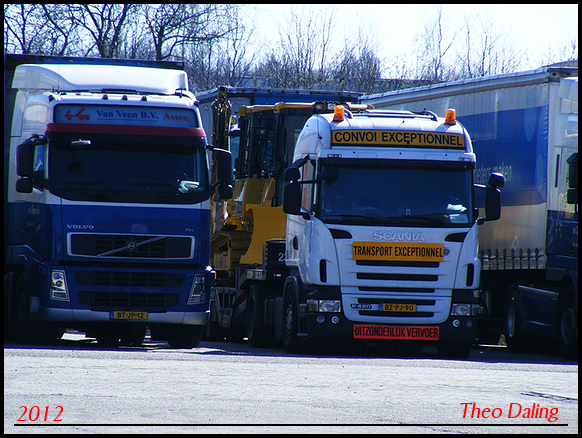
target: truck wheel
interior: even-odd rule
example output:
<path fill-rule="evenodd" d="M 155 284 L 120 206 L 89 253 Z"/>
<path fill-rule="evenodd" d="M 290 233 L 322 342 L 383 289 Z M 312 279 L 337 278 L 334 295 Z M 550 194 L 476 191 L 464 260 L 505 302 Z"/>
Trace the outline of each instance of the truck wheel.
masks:
<path fill-rule="evenodd" d="M 13 337 L 17 342 L 25 344 L 32 343 L 33 337 L 33 326 L 30 320 L 30 293 L 27 282 L 25 273 L 22 273 L 17 280 L 13 304 L 13 319 L 14 323 L 13 330 Z"/>
<path fill-rule="evenodd" d="M 122 327 L 120 334 L 120 345 L 128 346 L 131 345 L 136 346 L 140 346 L 144 340 L 146 335 L 147 327 L 148 326 L 142 325 L 129 324 Z"/>
<path fill-rule="evenodd" d="M 297 353 L 301 351 L 301 347 L 300 340 L 297 336 L 298 330 L 298 309 L 295 300 L 292 286 L 287 288 L 284 298 L 283 311 L 283 322 L 282 339 L 285 349 L 289 353 Z"/>
<path fill-rule="evenodd" d="M 512 284 L 508 290 L 506 301 L 504 333 L 507 346 L 510 352 L 514 353 L 521 352 L 525 352 L 527 348 L 528 337 L 521 327 L 521 320 L 518 295 L 518 288 L 517 284 Z"/>
<path fill-rule="evenodd" d="M 171 348 L 182 349 L 189 349 L 197 347 L 201 340 L 205 326 L 199 325 L 176 325 L 178 326 L 168 327 L 168 342 Z"/>
<path fill-rule="evenodd" d="M 220 341 L 224 341 L 226 336 L 225 331 L 222 327 L 219 326 L 217 322 L 213 321 L 208 321 L 204 329 L 204 333 L 203 339 L 207 341 L 213 341 L 215 342 Z"/>
<path fill-rule="evenodd" d="M 26 344 L 37 343 L 45 343 L 55 341 L 61 338 L 65 330 L 62 328 L 54 326 L 49 323 L 33 321 L 30 320 L 30 308 L 31 296 L 25 273 L 21 273 L 16 283 L 16 288 L 13 299 L 12 318 L 13 323 L 11 337 L 13 339 L 20 343 Z"/>
<path fill-rule="evenodd" d="M 119 344 L 120 334 L 117 327 L 106 326 L 108 327 L 102 327 L 97 330 L 95 334 L 99 346 L 106 348 L 116 348 Z"/>
<path fill-rule="evenodd" d="M 257 285 L 252 285 L 247 300 L 247 335 L 250 347 L 264 347 L 269 346 L 273 339 L 270 335 L 271 331 L 264 326 L 262 315 L 262 307 L 263 303 L 260 299 L 259 289 Z"/>
<path fill-rule="evenodd" d="M 578 329 L 578 324 L 576 310 L 574 304 L 573 291 L 573 287 L 571 285 L 563 291 L 559 298 L 558 307 L 558 322 L 557 326 L 558 344 L 559 350 L 561 355 L 569 359 L 576 359 L 578 355 L 578 341 L 577 337 Z"/>
<path fill-rule="evenodd" d="M 467 359 L 471 353 L 472 347 L 472 343 L 465 343 L 445 342 L 437 345 L 437 350 L 438 356 L 443 358 L 460 359 Z"/>

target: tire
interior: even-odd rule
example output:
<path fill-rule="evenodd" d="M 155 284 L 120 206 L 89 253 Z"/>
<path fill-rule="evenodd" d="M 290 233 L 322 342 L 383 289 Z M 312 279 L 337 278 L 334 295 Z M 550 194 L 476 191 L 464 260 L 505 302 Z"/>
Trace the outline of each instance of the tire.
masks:
<path fill-rule="evenodd" d="M 120 345 L 127 346 L 131 345 L 136 346 L 140 346 L 143 342 L 145 338 L 147 329 L 147 325 L 137 324 L 127 324 L 121 328 L 120 337 Z"/>
<path fill-rule="evenodd" d="M 472 343 L 465 343 L 445 342 L 437 345 L 437 350 L 438 356 L 443 358 L 458 359 L 467 359 L 471 353 L 472 347 Z"/>
<path fill-rule="evenodd" d="M 508 289 L 506 300 L 504 319 L 504 333 L 507 346 L 511 353 L 526 352 L 529 348 L 529 336 L 521 329 L 521 316 L 519 306 L 519 301 L 518 288 L 517 284 L 512 284 Z"/>
<path fill-rule="evenodd" d="M 33 343 L 34 338 L 33 325 L 30 319 L 30 293 L 26 277 L 26 273 L 22 273 L 17 279 L 13 303 L 13 317 L 12 338 L 16 340 L 19 343 L 26 344 Z"/>
<path fill-rule="evenodd" d="M 569 285 L 560 295 L 558 303 L 557 326 L 558 347 L 561 355 L 569 359 L 576 359 L 578 356 L 578 318 L 574 303 L 573 287 Z"/>
<path fill-rule="evenodd" d="M 295 300 L 293 286 L 288 286 L 284 295 L 283 316 L 282 339 L 285 350 L 289 353 L 299 353 L 302 349 L 301 342 L 297 335 L 298 331 L 298 308 Z"/>
<path fill-rule="evenodd" d="M 220 341 L 224 341 L 226 337 L 225 330 L 219 326 L 217 322 L 213 321 L 209 321 L 204 327 L 204 333 L 203 339 L 207 341 L 217 342 Z"/>
<path fill-rule="evenodd" d="M 16 288 L 14 292 L 12 314 L 12 324 L 10 337 L 19 343 L 26 344 L 38 343 L 43 344 L 53 342 L 60 339 L 64 333 L 64 328 L 58 327 L 46 322 L 31 321 L 30 316 L 30 310 L 31 296 L 25 272 L 18 277 L 16 284 Z"/>
<path fill-rule="evenodd" d="M 120 336 L 119 331 L 117 327 L 108 326 L 106 327 L 102 327 L 97 330 L 95 334 L 95 338 L 96 338 L 99 346 L 106 348 L 117 348 L 119 344 Z"/>
<path fill-rule="evenodd" d="M 197 347 L 201 341 L 205 326 L 199 325 L 176 325 L 168 328 L 168 338 L 167 340 L 171 348 L 182 349 L 189 349 Z"/>
<path fill-rule="evenodd" d="M 247 335 L 250 347 L 267 347 L 275 340 L 271 330 L 267 327 L 265 327 L 264 321 L 262 316 L 263 312 L 263 306 L 264 302 L 260 299 L 259 287 L 256 285 L 251 286 L 247 300 Z"/>

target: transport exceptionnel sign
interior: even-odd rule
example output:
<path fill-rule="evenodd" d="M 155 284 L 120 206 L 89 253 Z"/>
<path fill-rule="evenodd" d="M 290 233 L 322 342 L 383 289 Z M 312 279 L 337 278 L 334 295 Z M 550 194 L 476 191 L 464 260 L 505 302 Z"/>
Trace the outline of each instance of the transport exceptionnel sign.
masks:
<path fill-rule="evenodd" d="M 413 131 L 389 130 L 344 130 L 332 130 L 332 146 L 363 145 L 370 145 L 403 147 L 442 148 L 465 149 L 465 142 L 464 135 L 458 134 L 439 132 Z"/>
<path fill-rule="evenodd" d="M 352 249 L 352 258 L 355 260 L 376 260 L 399 261 L 419 261 L 442 262 L 444 259 L 444 245 L 439 243 L 415 243 L 357 242 L 353 242 Z"/>
<path fill-rule="evenodd" d="M 185 108 L 174 108 L 133 106 L 101 105 L 57 105 L 55 108 L 54 119 L 55 123 L 70 124 L 115 125 L 139 125 L 169 127 L 198 128 L 198 118 L 193 110 Z"/>

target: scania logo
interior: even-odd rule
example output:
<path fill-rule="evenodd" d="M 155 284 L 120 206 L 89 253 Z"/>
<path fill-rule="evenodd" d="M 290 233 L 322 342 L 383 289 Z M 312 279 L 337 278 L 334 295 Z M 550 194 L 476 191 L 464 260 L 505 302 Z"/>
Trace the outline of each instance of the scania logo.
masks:
<path fill-rule="evenodd" d="M 130 251 L 134 251 L 137 247 L 137 243 L 133 241 L 131 241 L 127 243 L 127 250 Z"/>
<path fill-rule="evenodd" d="M 391 241 L 414 242 L 424 242 L 425 240 L 424 235 L 419 232 L 387 232 L 375 231 L 372 235 L 372 239 L 376 241 L 382 241 L 380 240 Z"/>

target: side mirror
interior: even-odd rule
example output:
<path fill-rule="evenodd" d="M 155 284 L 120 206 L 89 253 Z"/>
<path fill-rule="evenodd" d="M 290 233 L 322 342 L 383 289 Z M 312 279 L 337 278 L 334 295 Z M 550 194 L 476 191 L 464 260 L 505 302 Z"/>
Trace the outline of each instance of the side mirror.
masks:
<path fill-rule="evenodd" d="M 488 183 L 491 187 L 499 187 L 503 188 L 505 183 L 505 181 L 504 176 L 498 173 L 492 173 L 489 178 Z"/>
<path fill-rule="evenodd" d="M 501 194 L 500 190 L 496 187 L 486 187 L 485 213 L 485 221 L 494 221 L 499 219 L 501 215 Z"/>
<path fill-rule="evenodd" d="M 213 155 L 216 162 L 217 181 L 224 184 L 228 185 L 232 185 L 233 176 L 232 173 L 232 160 L 230 151 L 222 149 L 213 149 Z"/>
<path fill-rule="evenodd" d="M 233 197 L 233 189 L 232 184 L 233 180 L 232 167 L 232 160 L 230 151 L 218 148 L 213 150 L 213 157 L 216 163 L 216 173 L 217 181 L 214 185 L 218 185 L 217 194 L 220 199 L 229 199 Z"/>
<path fill-rule="evenodd" d="M 284 177 L 285 181 L 298 181 L 300 178 L 300 171 L 298 167 L 290 167 L 285 169 Z"/>
<path fill-rule="evenodd" d="M 569 188 L 567 191 L 567 204 L 578 204 L 578 153 L 574 153 L 567 159 L 569 176 Z"/>
<path fill-rule="evenodd" d="M 20 193 L 32 193 L 33 189 L 33 183 L 31 178 L 26 177 L 26 178 L 17 179 L 15 187 L 17 192 Z"/>
<path fill-rule="evenodd" d="M 16 167 L 17 174 L 22 178 L 16 181 L 16 191 L 20 193 L 31 193 L 33 189 L 34 164 L 35 148 L 38 145 L 42 145 L 47 143 L 46 137 L 34 136 L 17 146 L 16 157 L 17 160 Z"/>
<path fill-rule="evenodd" d="M 487 221 L 494 221 L 500 219 L 501 215 L 501 193 L 498 187 L 504 187 L 505 183 L 504 176 L 498 173 L 492 173 L 489 178 L 488 182 L 491 187 L 478 186 L 486 189 L 485 204 L 485 218 L 478 218 L 477 222 L 480 225 Z"/>
<path fill-rule="evenodd" d="M 218 187 L 217 194 L 219 198 L 223 200 L 230 199 L 233 197 L 233 189 L 232 185 L 228 185 L 220 183 Z"/>
<path fill-rule="evenodd" d="M 284 196 L 283 211 L 288 214 L 297 215 L 301 215 L 301 185 L 297 182 L 292 182 L 285 185 L 284 190 Z M 287 176 L 287 170 L 293 169 L 289 167 L 286 171 Z"/>
<path fill-rule="evenodd" d="M 33 167 L 35 147 L 35 143 L 30 140 L 28 140 L 23 143 L 17 146 L 17 174 L 22 177 L 27 177 L 32 178 L 33 174 Z"/>

